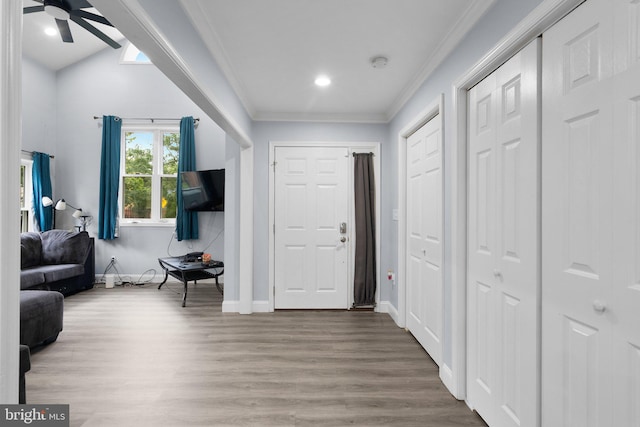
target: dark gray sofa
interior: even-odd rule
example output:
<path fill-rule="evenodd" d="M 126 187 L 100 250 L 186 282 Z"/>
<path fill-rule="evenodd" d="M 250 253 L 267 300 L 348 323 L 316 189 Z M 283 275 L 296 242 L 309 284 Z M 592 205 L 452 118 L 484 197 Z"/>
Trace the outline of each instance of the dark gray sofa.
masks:
<path fill-rule="evenodd" d="M 87 232 L 72 232 L 64 230 L 50 230 L 42 233 L 30 232 L 21 234 L 21 290 L 47 290 L 58 291 L 65 295 L 69 295 L 85 289 L 93 288 L 94 277 L 93 258 L 93 243 Z"/>

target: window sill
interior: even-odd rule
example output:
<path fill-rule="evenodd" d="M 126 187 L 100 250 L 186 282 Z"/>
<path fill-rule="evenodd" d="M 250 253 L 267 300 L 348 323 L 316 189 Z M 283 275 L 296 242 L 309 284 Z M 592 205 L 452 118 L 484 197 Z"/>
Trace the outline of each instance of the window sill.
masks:
<path fill-rule="evenodd" d="M 175 228 L 175 221 L 167 222 L 142 221 L 134 221 L 130 220 L 124 221 L 121 220 L 119 223 L 120 227 L 146 227 Z"/>

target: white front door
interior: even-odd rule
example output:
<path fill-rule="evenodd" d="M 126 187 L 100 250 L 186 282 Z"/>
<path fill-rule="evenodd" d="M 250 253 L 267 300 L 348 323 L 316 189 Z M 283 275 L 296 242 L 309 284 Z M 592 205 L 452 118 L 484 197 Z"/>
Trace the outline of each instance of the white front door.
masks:
<path fill-rule="evenodd" d="M 352 226 L 348 224 L 349 212 L 348 205 L 349 197 L 348 188 L 349 152 L 348 148 L 320 147 L 275 147 L 275 179 L 274 184 L 275 202 L 275 309 L 348 309 L 348 271 L 349 235 Z M 341 230 L 343 222 L 345 229 Z"/>
<path fill-rule="evenodd" d="M 544 34 L 543 78 L 545 83 L 543 93 L 544 112 L 543 121 L 543 265 L 542 418 L 544 426 L 640 426 L 640 70 L 640 2 L 636 0 L 588 0 Z"/>
<path fill-rule="evenodd" d="M 539 139 L 538 94 L 539 40 L 535 40 L 489 76 L 469 91 L 469 177 L 467 318 L 468 322 L 468 402 L 492 427 L 509 426 L 537 426 L 539 421 L 539 222 Z"/>
<path fill-rule="evenodd" d="M 439 115 L 437 115 L 407 139 L 407 254 L 407 316 L 406 325 L 409 330 L 437 364 L 441 364 L 442 350 L 441 336 L 442 332 L 442 254 L 443 250 L 442 231 L 442 140 Z"/>

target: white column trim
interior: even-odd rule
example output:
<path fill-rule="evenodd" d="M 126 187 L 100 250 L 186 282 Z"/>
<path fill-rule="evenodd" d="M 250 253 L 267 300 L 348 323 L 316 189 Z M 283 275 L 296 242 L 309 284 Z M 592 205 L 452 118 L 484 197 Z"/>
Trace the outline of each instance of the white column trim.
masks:
<path fill-rule="evenodd" d="M 3 1 L 0 5 L 0 61 L 0 189 L 4 202 L 0 204 L 0 277 L 2 281 L 0 287 L 0 362 L 0 403 L 18 403 L 20 306 L 19 302 L 20 282 L 19 266 L 21 261 L 19 248 L 20 238 L 19 224 L 16 220 L 19 209 L 19 171 L 20 163 L 22 100 L 22 2 L 12 1 Z"/>
<path fill-rule="evenodd" d="M 253 311 L 253 268 L 254 264 L 253 217 L 253 193 L 254 163 L 254 149 L 252 145 L 251 147 L 243 149 L 240 153 L 240 230 L 239 249 L 240 259 L 238 260 L 239 266 L 238 280 L 239 284 L 239 303 L 238 310 L 240 314 L 251 314 Z"/>

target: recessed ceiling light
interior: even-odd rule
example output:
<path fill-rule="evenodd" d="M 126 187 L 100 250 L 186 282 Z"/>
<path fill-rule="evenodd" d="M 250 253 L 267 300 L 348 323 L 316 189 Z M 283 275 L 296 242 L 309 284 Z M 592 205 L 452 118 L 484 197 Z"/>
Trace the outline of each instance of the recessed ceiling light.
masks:
<path fill-rule="evenodd" d="M 54 36 L 58 33 L 56 29 L 52 27 L 46 27 L 44 31 L 46 35 L 50 36 Z"/>
<path fill-rule="evenodd" d="M 329 77 L 322 75 L 323 76 L 319 76 L 315 79 L 315 83 L 317 86 L 324 87 L 330 85 L 331 81 Z"/>

